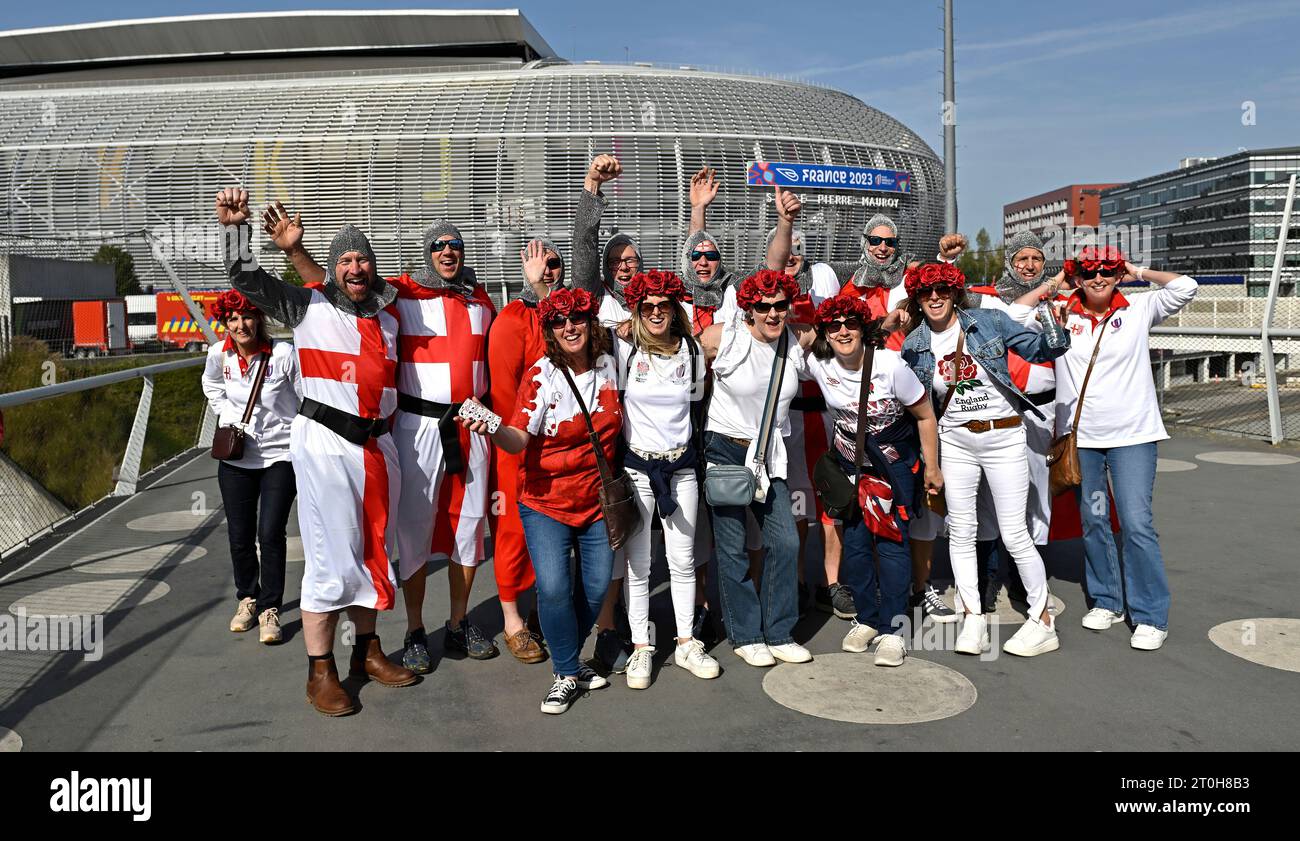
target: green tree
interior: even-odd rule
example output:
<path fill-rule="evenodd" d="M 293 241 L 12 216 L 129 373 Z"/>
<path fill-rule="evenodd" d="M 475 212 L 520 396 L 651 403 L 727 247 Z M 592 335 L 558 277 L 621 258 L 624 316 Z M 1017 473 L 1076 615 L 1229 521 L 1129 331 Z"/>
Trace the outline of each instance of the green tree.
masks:
<path fill-rule="evenodd" d="M 287 265 L 285 269 L 281 272 L 281 279 L 296 286 L 303 286 L 306 282 L 292 265 Z"/>
<path fill-rule="evenodd" d="M 957 264 L 971 285 L 981 285 L 995 282 L 1000 275 L 1003 267 L 1003 245 L 1000 243 L 994 248 L 990 235 L 985 228 L 981 228 L 976 235 L 974 244 L 958 258 Z"/>
<path fill-rule="evenodd" d="M 102 245 L 91 259 L 93 263 L 113 266 L 114 271 L 116 294 L 120 296 L 127 295 L 141 294 L 141 289 L 138 277 L 136 276 L 133 256 L 123 248 L 113 245 Z"/>

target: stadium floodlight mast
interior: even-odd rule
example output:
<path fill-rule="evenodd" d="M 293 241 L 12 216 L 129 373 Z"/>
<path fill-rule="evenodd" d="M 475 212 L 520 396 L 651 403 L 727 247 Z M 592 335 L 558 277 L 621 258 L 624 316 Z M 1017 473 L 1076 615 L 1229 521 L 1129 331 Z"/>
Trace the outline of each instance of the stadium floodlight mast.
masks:
<path fill-rule="evenodd" d="M 955 134 L 956 114 L 953 44 L 953 0 L 945 0 L 944 7 L 945 22 L 944 27 L 944 103 L 943 108 L 945 195 L 945 230 L 951 232 L 958 231 L 956 192 Z"/>

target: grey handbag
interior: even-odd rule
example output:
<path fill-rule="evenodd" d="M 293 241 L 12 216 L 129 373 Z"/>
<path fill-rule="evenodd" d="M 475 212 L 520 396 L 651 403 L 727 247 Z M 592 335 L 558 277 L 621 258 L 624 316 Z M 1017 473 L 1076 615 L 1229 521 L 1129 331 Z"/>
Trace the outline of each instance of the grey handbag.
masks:
<path fill-rule="evenodd" d="M 753 503 L 757 486 L 757 476 L 747 465 L 713 464 L 706 468 L 704 480 L 704 493 L 707 504 L 714 507 L 747 506 Z M 759 470 L 763 469 L 776 412 L 785 366 L 789 333 L 785 330 L 779 340 L 769 384 L 759 435 L 755 462 Z"/>

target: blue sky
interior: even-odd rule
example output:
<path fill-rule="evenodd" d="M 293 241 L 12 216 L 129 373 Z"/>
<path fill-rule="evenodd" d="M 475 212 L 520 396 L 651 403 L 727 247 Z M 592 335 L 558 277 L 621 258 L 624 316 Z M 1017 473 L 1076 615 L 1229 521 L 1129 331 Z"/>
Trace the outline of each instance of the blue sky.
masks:
<path fill-rule="evenodd" d="M 1181 157 L 1230 154 L 1238 149 L 1300 145 L 1300 67 L 1295 61 L 1300 4 L 1292 0 L 1238 0 L 1232 3 L 1096 0 L 1078 5 L 1004 0 L 955 0 L 960 227 L 972 234 L 983 225 L 999 239 L 1002 204 L 1071 183 L 1131 180 L 1174 168 Z M 798 75 L 845 91 L 907 123 L 941 153 L 942 2 L 878 4 L 804 0 L 798 3 L 757 0 L 622 2 L 537 0 L 503 5 L 520 8 L 542 35 L 565 58 L 692 63 Z M 132 17 L 302 8 L 487 8 L 487 2 L 410 2 L 234 0 L 186 3 L 130 0 L 109 4 L 76 1 L 8 6 L 2 26 L 20 28 Z M 1243 125 L 1243 107 L 1254 102 L 1254 125 Z"/>

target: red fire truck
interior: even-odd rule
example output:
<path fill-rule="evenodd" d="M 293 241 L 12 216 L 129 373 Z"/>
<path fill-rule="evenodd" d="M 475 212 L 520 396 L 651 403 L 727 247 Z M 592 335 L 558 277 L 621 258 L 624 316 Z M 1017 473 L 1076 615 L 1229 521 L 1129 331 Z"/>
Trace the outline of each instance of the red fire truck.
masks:
<path fill-rule="evenodd" d="M 178 348 L 190 351 L 200 351 L 206 348 L 208 341 L 199 322 L 195 321 L 180 295 L 173 292 L 161 292 L 156 294 L 156 314 L 157 338 L 164 346 Z M 205 315 L 209 312 L 211 304 L 221 292 L 211 291 L 190 291 L 190 296 Z M 224 325 L 211 318 L 208 323 L 220 338 L 224 335 Z"/>

